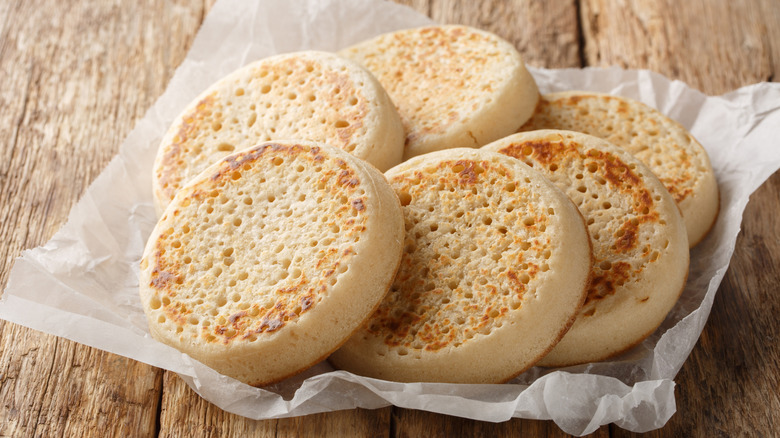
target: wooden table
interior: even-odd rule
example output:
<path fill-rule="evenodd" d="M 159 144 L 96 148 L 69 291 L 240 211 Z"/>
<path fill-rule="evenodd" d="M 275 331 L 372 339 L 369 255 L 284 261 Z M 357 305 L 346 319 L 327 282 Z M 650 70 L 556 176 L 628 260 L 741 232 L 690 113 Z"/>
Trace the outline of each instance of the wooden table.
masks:
<path fill-rule="evenodd" d="M 181 62 L 213 1 L 189 0 L 165 1 L 1 0 L 0 9 L 0 286 L 5 286 L 11 266 L 22 250 L 44 244 L 64 222 L 72 206 L 117 150 L 118 145 L 165 88 L 177 65 Z M 494 424 L 398 408 L 347 411 L 281 420 L 253 421 L 227 413 L 197 397 L 175 374 L 0 320 L 0 436 L 234 436 L 240 434 L 283 437 L 315 434 L 324 436 L 565 436 L 553 422 L 517 420 Z M 440 22 L 463 23 L 494 31 L 515 44 L 531 65 L 554 68 L 617 65 L 630 68 L 648 68 L 690 84 L 708 94 L 720 94 L 750 83 L 773 80 L 780 69 L 780 3 L 774 0 L 618 1 L 600 0 L 508 1 L 404 0 L 409 5 Z M 776 173 L 751 197 L 729 271 L 720 288 L 703 335 L 676 379 L 678 412 L 664 428 L 651 436 L 777 436 L 780 426 L 780 352 L 778 337 L 780 306 L 780 221 L 776 218 L 780 201 L 780 174 Z M 616 427 L 604 426 L 594 434 L 603 437 L 632 435 Z"/>

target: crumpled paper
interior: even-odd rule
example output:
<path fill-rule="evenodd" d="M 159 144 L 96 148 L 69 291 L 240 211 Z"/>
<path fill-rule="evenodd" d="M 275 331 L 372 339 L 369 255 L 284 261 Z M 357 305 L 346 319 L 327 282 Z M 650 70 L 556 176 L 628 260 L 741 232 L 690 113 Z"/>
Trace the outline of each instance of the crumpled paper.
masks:
<path fill-rule="evenodd" d="M 662 427 L 675 411 L 673 379 L 696 342 L 709 314 L 718 287 L 728 267 L 749 195 L 780 167 L 780 84 L 761 83 L 711 98 L 681 83 L 648 71 L 604 69 L 531 70 L 542 92 L 577 89 L 606 92 L 638 99 L 681 122 L 707 149 L 718 179 L 721 196 L 720 216 L 710 235 L 692 251 L 689 280 L 680 300 L 658 331 L 633 350 L 612 361 L 554 370 L 534 368 L 505 385 L 468 385 L 388 382 L 336 371 L 325 362 L 293 378 L 263 389 L 253 388 L 226 377 L 150 337 L 138 295 L 138 265 L 145 242 L 156 221 L 151 188 L 152 166 L 158 142 L 175 116 L 208 85 L 246 63 L 272 54 L 307 49 L 336 50 L 383 32 L 428 24 L 430 20 L 403 6 L 376 0 L 269 0 L 261 1 L 221 0 L 210 11 L 190 51 L 163 94 L 125 140 L 119 152 L 73 208 L 65 225 L 46 245 L 24 252 L 16 261 L 0 303 L 0 318 L 178 373 L 200 395 L 224 410 L 255 419 L 277 418 L 354 408 L 379 408 L 389 404 L 498 423 L 513 417 L 554 420 L 568 434 L 586 434 L 609 422 L 637 433 Z"/>

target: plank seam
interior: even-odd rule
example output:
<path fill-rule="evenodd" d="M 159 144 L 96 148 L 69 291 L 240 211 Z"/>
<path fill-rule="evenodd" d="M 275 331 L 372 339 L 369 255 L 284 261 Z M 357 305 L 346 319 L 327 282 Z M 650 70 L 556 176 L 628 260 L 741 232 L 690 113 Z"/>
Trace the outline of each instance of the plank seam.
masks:
<path fill-rule="evenodd" d="M 387 437 L 389 438 L 393 438 L 397 436 L 397 426 L 396 422 L 397 418 L 397 407 L 392 405 L 391 409 L 389 425 Z"/>
<path fill-rule="evenodd" d="M 155 372 L 158 372 L 159 386 L 157 405 L 156 411 L 154 435 L 157 437 L 160 437 L 162 430 L 162 413 L 163 403 L 164 381 L 164 376 L 165 370 L 155 369 Z"/>
<path fill-rule="evenodd" d="M 200 25 L 198 27 L 198 31 L 201 26 L 202 26 L 206 16 L 209 9 L 209 0 L 203 0 L 201 12 L 199 18 Z M 197 32 L 196 30 L 196 34 L 197 36 Z"/>
<path fill-rule="evenodd" d="M 768 32 L 766 32 L 766 28 L 764 28 L 764 32 L 762 36 L 763 43 L 767 49 L 768 62 L 769 68 L 769 73 L 766 78 L 767 82 L 774 82 L 775 74 L 775 63 L 773 46 L 770 39 Z"/>
<path fill-rule="evenodd" d="M 575 0 L 574 3 L 576 17 L 577 31 L 578 54 L 580 67 L 583 68 L 587 66 L 587 61 L 585 53 L 585 39 L 583 27 L 582 10 L 582 0 Z"/>
<path fill-rule="evenodd" d="M 51 357 L 52 357 L 49 367 L 46 374 L 46 378 L 43 385 L 42 397 L 44 400 L 48 391 L 48 387 L 52 376 L 54 365 L 60 345 L 63 340 L 60 338 L 55 338 L 53 352 Z M 35 414 L 36 421 L 34 429 L 35 431 L 34 436 L 43 436 L 38 430 L 39 426 L 51 427 L 50 423 L 46 421 L 41 421 L 41 414 L 43 410 L 43 402 Z"/>

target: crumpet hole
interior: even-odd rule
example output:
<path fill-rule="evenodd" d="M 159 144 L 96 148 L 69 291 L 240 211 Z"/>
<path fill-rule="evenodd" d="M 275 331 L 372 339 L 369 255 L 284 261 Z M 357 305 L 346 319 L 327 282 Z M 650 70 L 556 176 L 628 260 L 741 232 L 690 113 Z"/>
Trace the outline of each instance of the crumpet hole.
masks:
<path fill-rule="evenodd" d="M 402 206 L 406 206 L 410 204 L 412 199 L 411 195 L 407 192 L 403 192 L 399 194 L 399 199 Z"/>

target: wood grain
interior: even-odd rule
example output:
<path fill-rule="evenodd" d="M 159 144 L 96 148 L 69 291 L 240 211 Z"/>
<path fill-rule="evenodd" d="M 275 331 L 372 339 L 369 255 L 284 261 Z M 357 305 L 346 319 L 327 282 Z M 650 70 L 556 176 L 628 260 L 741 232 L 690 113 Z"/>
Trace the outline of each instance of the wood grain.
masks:
<path fill-rule="evenodd" d="M 398 408 L 394 408 L 393 416 L 395 433 L 393 438 L 412 437 L 522 437 L 535 437 L 558 438 L 569 437 L 572 435 L 562 432 L 552 421 L 537 421 L 521 419 L 513 419 L 500 423 L 493 423 L 468 419 L 421 411 Z M 604 426 L 588 436 L 595 438 L 609 438 L 609 426 Z"/>
<path fill-rule="evenodd" d="M 70 208 L 117 150 L 122 139 L 162 91 L 181 60 L 201 21 L 201 8 L 158 2 L 126 2 L 120 3 L 62 2 L 54 0 L 3 2 L 0 8 L 0 109 L 0 248 L 0 285 L 5 286 L 10 267 L 22 249 L 43 244 L 63 223 Z M 118 436 L 154 435 L 162 385 L 162 371 L 130 360 L 8 323 L 0 323 L 0 436 L 99 436 L 105 433 Z"/>
<path fill-rule="evenodd" d="M 201 398 L 173 373 L 166 372 L 160 420 L 160 437 L 190 437 L 195 436 L 214 437 L 237 436 L 268 437 L 284 437 L 313 436 L 335 438 L 344 436 L 357 437 L 373 437 L 386 436 L 390 428 L 390 407 L 371 411 L 371 410 L 358 409 L 275 420 L 252 420 L 226 412 Z"/>
<path fill-rule="evenodd" d="M 664 0 L 654 1 L 630 0 L 621 1 L 601 0 L 582 0 L 581 17 L 584 39 L 584 51 L 587 65 L 602 66 L 616 65 L 626 68 L 646 68 L 683 81 L 708 94 L 721 94 L 747 84 L 769 80 L 773 77 L 773 48 L 776 54 L 778 37 L 772 43 L 767 30 L 778 27 L 765 20 L 770 10 L 776 12 L 778 8 L 769 6 L 770 0 L 760 1 L 739 0 L 687 1 Z"/>
<path fill-rule="evenodd" d="M 123 138 L 164 89 L 182 59 L 213 0 L 116 2 L 110 1 L 0 0 L 0 261 L 0 286 L 4 287 L 14 258 L 24 249 L 43 244 L 63 223 L 71 207 L 116 151 Z M 400 408 L 346 411 L 280 420 L 253 421 L 225 412 L 200 398 L 175 375 L 108 353 L 0 321 L 0 436 L 377 436 L 567 436 L 551 422 L 518 420 L 495 424 Z M 447 0 L 399 0 L 443 23 L 463 23 L 493 31 L 515 44 L 529 64 L 546 67 L 571 67 L 614 64 L 630 68 L 648 68 L 686 82 L 712 95 L 758 81 L 775 79 L 780 63 L 780 5 L 771 0 L 707 1 L 577 0 L 489 0 L 482 2 Z M 778 430 L 780 406 L 780 348 L 777 340 L 780 297 L 774 292 L 780 281 L 780 224 L 775 217 L 780 201 L 780 174 L 776 174 L 751 197 L 732 263 L 721 287 L 702 337 L 676 380 L 678 412 L 666 427 L 647 436 L 770 436 Z M 613 426 L 601 427 L 594 437 L 635 435 Z"/>

